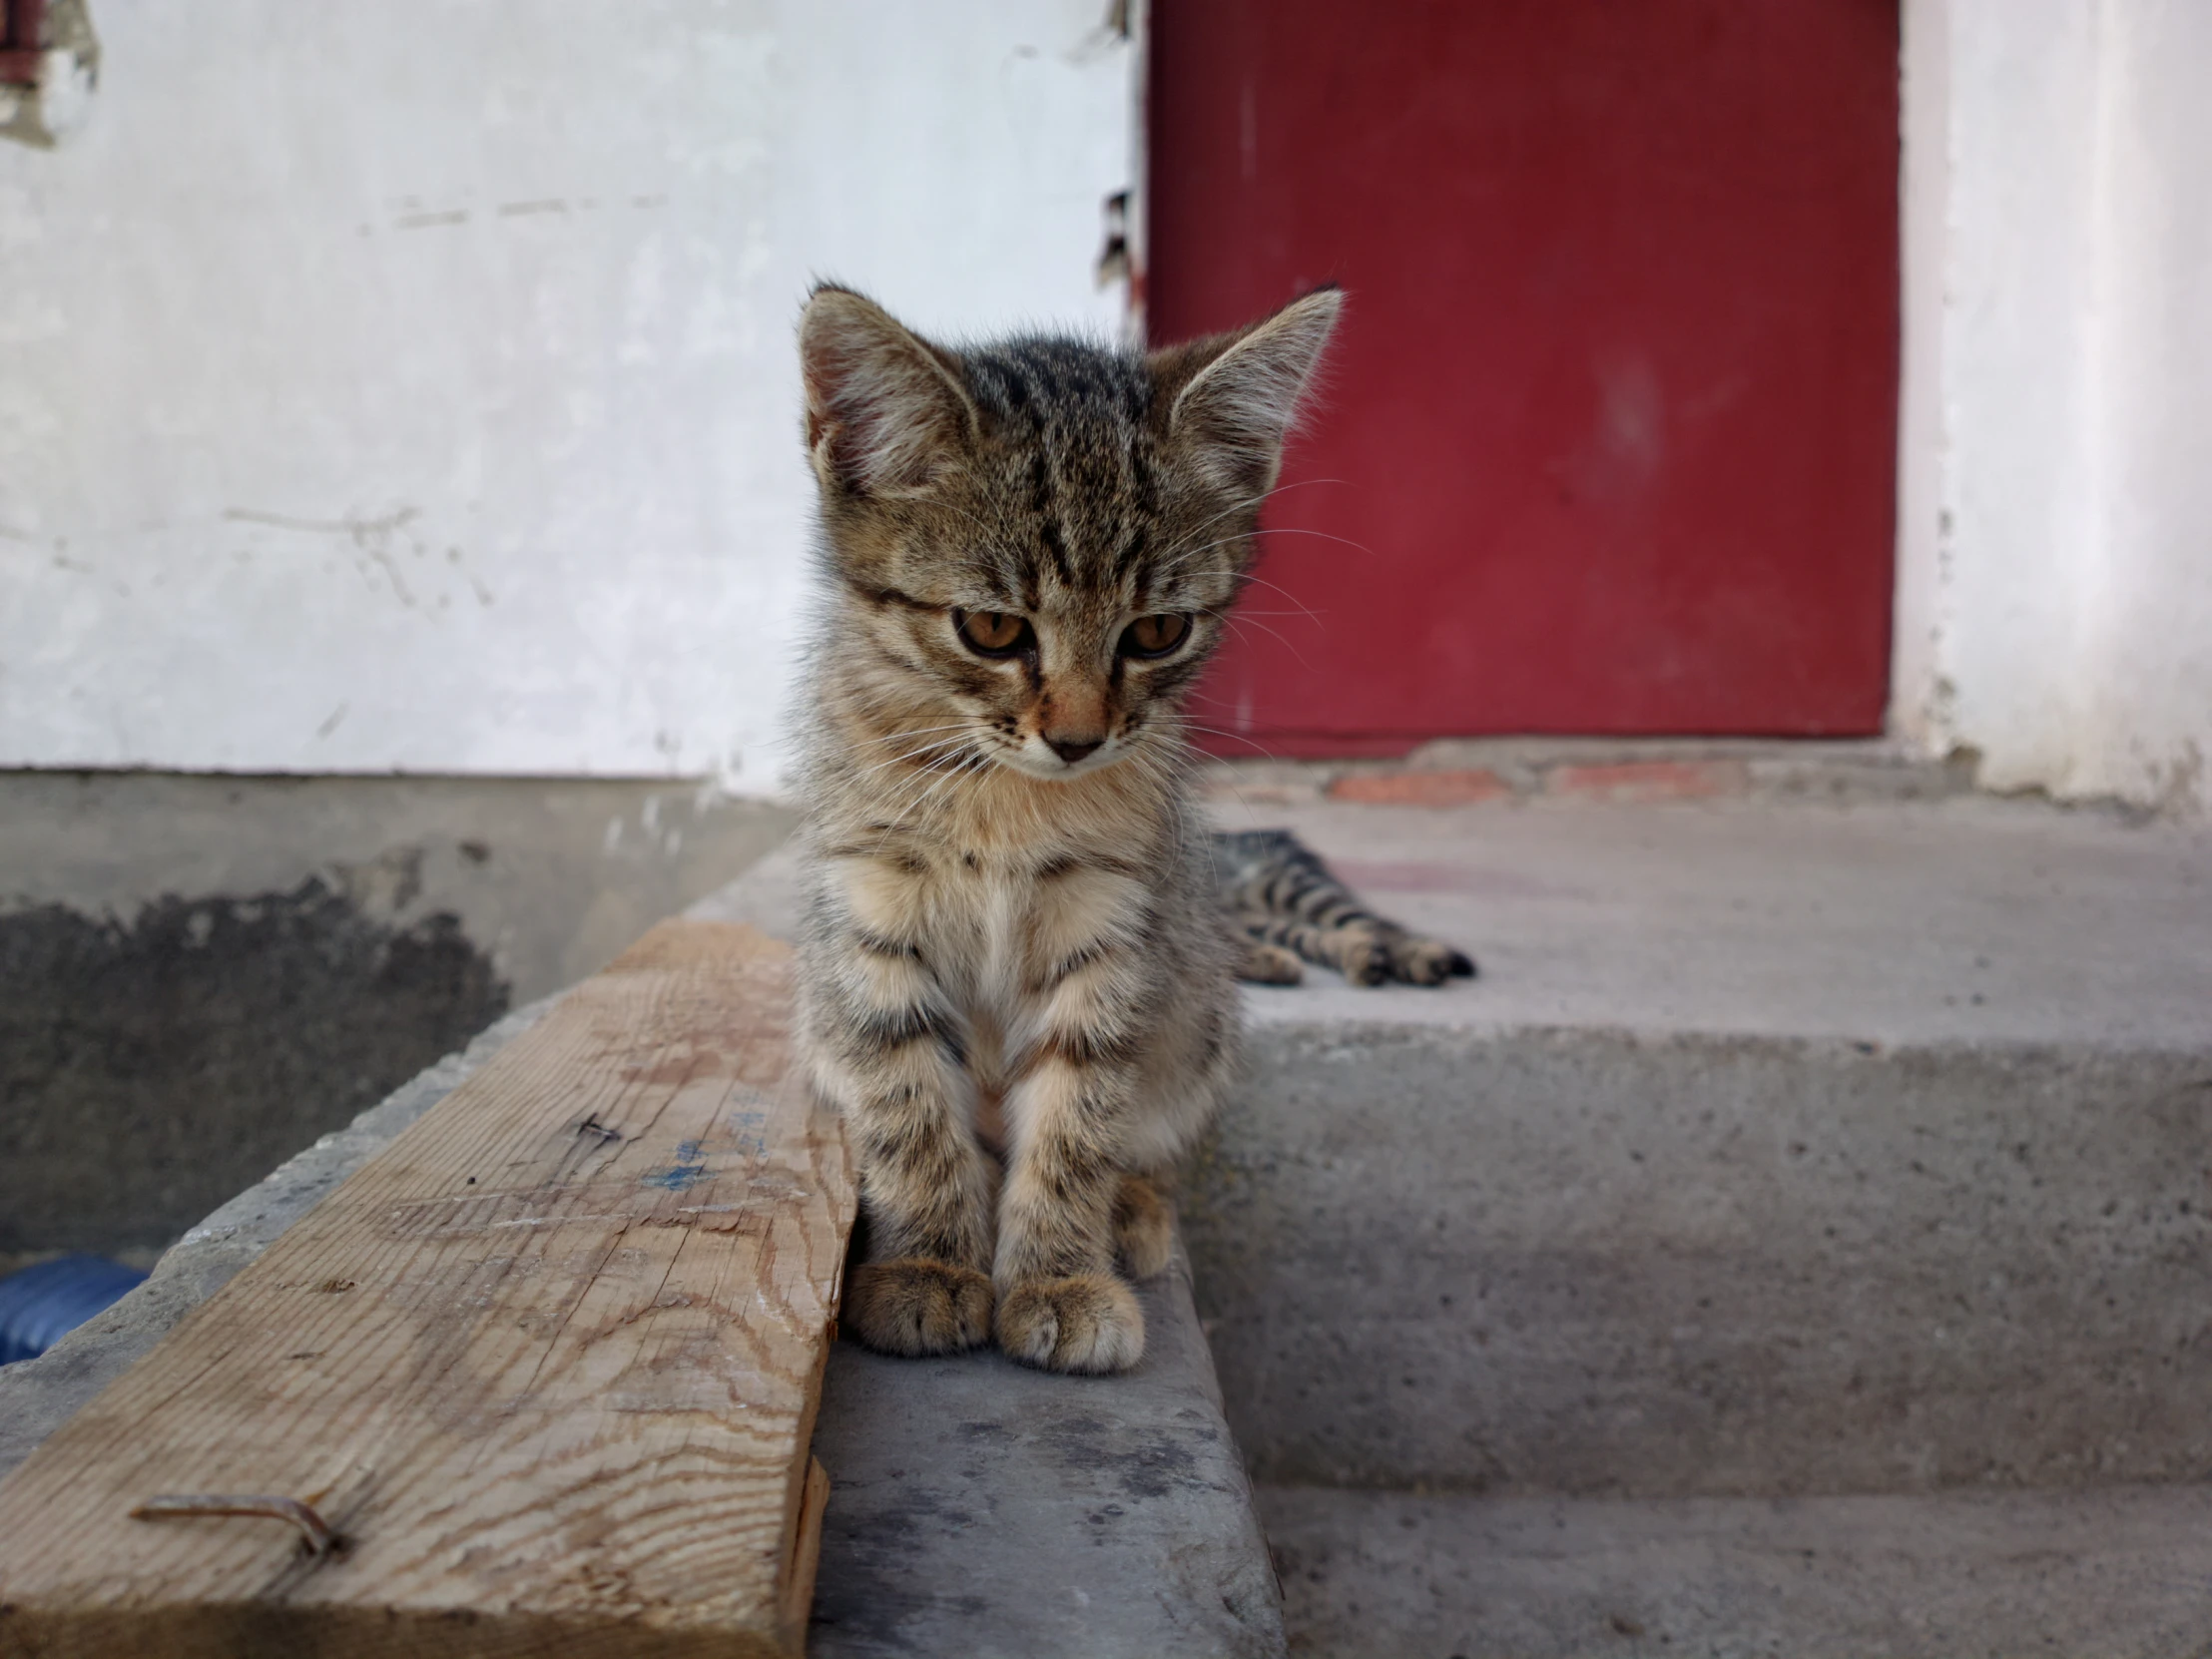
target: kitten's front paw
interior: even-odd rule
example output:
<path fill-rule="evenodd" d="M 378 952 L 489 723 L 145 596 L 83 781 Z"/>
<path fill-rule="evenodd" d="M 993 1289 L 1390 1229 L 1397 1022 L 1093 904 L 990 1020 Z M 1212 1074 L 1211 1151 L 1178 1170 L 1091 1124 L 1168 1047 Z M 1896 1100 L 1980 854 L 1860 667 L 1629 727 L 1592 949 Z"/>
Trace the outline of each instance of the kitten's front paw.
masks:
<path fill-rule="evenodd" d="M 982 1345 L 990 1336 L 994 1291 L 989 1277 L 978 1272 L 928 1258 L 907 1258 L 859 1266 L 852 1271 L 845 1290 L 842 1319 L 865 1346 L 887 1354 L 911 1358 L 956 1353 Z"/>
<path fill-rule="evenodd" d="M 1143 1354 L 1145 1330 L 1141 1309 L 1131 1288 L 1113 1276 L 1093 1274 L 1020 1282 L 1008 1289 L 997 1305 L 996 1333 L 999 1346 L 1011 1359 L 1036 1367 L 1068 1373 L 1099 1374 L 1125 1371 L 1135 1366 Z"/>

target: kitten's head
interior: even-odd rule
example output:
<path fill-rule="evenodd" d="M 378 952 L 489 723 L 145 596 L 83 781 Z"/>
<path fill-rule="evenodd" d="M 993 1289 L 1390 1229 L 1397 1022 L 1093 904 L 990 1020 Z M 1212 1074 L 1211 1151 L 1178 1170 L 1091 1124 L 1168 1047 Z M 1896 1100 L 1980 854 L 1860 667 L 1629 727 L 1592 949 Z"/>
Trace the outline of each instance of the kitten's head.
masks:
<path fill-rule="evenodd" d="M 1028 337 L 956 352 L 918 337 L 859 294 L 829 285 L 815 291 L 801 325 L 808 444 L 822 494 L 827 560 L 840 599 L 828 648 L 877 726 L 914 733 L 920 762 L 968 752 L 1041 779 L 1066 779 L 1178 740 L 1181 702 L 1214 650 L 1251 555 L 1258 506 L 1276 480 L 1282 447 L 1340 307 L 1336 289 L 1317 290 L 1248 328 L 1145 355 L 1065 339 Z"/>

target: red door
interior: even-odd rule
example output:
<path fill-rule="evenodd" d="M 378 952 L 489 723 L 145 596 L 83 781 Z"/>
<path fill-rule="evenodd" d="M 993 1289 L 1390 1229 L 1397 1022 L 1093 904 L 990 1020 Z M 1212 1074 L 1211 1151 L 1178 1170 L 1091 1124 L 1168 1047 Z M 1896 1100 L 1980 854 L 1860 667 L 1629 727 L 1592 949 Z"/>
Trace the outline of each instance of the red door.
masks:
<path fill-rule="evenodd" d="M 1210 720 L 1287 755 L 1392 751 L 1431 736 L 1518 732 L 1839 735 L 1879 732 L 1887 699 L 1898 365 L 1898 1 L 1875 0 L 1156 0 L 1152 17 L 1149 328 L 1157 342 L 1236 324 L 1328 279 L 1349 293 L 1323 399 L 1289 459 L 1244 626 L 1212 680 Z"/>

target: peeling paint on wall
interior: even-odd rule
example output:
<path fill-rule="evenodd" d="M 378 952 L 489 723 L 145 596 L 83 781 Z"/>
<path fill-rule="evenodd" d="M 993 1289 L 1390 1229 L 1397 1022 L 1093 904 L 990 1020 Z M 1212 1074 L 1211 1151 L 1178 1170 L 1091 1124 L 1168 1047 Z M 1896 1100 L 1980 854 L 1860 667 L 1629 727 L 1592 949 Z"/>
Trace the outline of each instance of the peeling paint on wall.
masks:
<path fill-rule="evenodd" d="M 105 1250 L 159 1245 L 318 1135 L 338 1128 L 417 1071 L 459 1046 L 507 1009 L 508 989 L 449 912 L 398 929 L 377 921 L 357 899 L 312 878 L 287 892 L 156 901 L 128 923 L 48 904 L 0 915 L 0 1253 L 52 1248 Z"/>
<path fill-rule="evenodd" d="M 16 43 L 37 54 L 36 78 L 29 84 L 13 81 L 0 82 L 0 138 L 40 149 L 52 149 L 82 126 L 89 116 L 100 69 L 100 44 L 93 29 L 86 0 L 47 0 L 37 13 L 37 44 Z"/>

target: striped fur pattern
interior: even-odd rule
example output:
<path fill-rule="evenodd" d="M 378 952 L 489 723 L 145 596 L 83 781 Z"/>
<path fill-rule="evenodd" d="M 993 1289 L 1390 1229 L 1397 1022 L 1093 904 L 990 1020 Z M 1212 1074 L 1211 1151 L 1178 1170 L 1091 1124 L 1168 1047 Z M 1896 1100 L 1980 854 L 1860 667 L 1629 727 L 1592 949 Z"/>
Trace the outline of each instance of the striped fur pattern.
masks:
<path fill-rule="evenodd" d="M 857 293 L 823 287 L 801 323 L 808 447 L 821 494 L 823 595 L 806 699 L 802 781 L 809 876 L 801 975 L 803 1044 L 817 1085 L 843 1111 L 860 1172 L 867 1245 L 847 1284 L 843 1321 L 865 1343 L 893 1354 L 943 1354 L 994 1340 L 1017 1361 L 1067 1372 L 1118 1372 L 1142 1356 L 1144 1323 L 1129 1283 L 1164 1269 L 1170 1241 L 1166 1179 L 1234 1076 L 1238 1047 L 1237 973 L 1247 944 L 1222 922 L 1211 844 L 1187 792 L 1183 701 L 1212 653 L 1252 558 L 1257 514 L 1340 301 L 1325 289 L 1246 329 L 1148 355 L 1044 336 L 954 350 L 915 335 Z"/>
<path fill-rule="evenodd" d="M 1244 976 L 1265 982 L 1296 983 L 1301 976 L 1299 959 L 1335 968 L 1355 985 L 1372 986 L 1394 980 L 1429 986 L 1477 972 L 1469 956 L 1442 941 L 1422 936 L 1367 909 L 1315 853 L 1284 829 L 1215 833 L 1213 851 L 1220 898 L 1249 946 Z"/>

